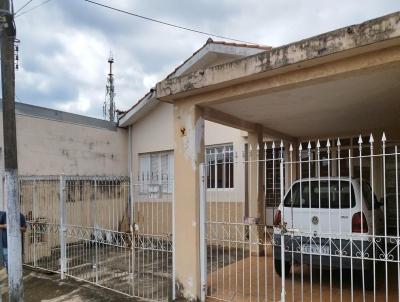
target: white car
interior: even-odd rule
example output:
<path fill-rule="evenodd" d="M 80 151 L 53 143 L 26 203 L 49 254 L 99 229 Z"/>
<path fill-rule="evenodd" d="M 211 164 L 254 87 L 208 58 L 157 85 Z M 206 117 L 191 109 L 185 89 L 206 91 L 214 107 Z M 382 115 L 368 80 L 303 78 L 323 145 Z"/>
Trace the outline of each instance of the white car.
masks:
<path fill-rule="evenodd" d="M 364 274 L 364 280 L 366 288 L 371 288 L 373 273 L 373 264 L 371 259 L 374 255 L 375 247 L 375 259 L 378 258 L 382 241 L 378 236 L 374 244 L 372 238 L 376 235 L 382 234 L 383 224 L 383 214 L 376 197 L 372 192 L 370 184 L 365 181 L 343 177 L 331 177 L 329 178 L 312 178 L 302 179 L 294 182 L 276 211 L 274 218 L 274 246 L 275 270 L 281 277 L 281 236 L 283 228 L 285 250 L 284 254 L 285 262 L 285 275 L 289 275 L 292 263 L 310 264 L 314 267 L 318 267 L 362 270 Z"/>

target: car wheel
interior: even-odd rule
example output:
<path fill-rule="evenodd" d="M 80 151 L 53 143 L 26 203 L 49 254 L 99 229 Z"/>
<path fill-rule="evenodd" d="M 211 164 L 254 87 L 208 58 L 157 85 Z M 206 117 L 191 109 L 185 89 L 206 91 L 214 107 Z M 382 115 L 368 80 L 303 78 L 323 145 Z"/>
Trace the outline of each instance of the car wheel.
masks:
<path fill-rule="evenodd" d="M 275 259 L 274 262 L 275 266 L 275 270 L 277 274 L 282 278 L 281 261 L 280 259 Z M 291 262 L 285 261 L 285 277 L 289 275 L 291 268 L 292 265 Z"/>

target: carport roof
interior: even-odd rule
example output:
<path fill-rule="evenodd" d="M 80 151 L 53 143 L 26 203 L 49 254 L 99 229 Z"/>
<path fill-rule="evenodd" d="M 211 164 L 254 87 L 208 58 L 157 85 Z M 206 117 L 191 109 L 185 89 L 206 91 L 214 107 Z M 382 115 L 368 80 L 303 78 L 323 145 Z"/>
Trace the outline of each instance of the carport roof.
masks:
<path fill-rule="evenodd" d="M 156 95 L 158 99 L 172 102 L 182 97 L 228 86 L 243 81 L 249 81 L 285 72 L 291 69 L 302 69 L 317 64 L 322 64 L 328 61 L 333 60 L 399 44 L 400 32 L 400 11 L 391 14 L 364 22 L 360 24 L 349 26 L 286 45 L 270 49 L 260 53 L 220 65 L 198 70 L 189 74 L 163 80 L 156 85 Z"/>
<path fill-rule="evenodd" d="M 392 14 L 340 29 L 269 50 L 235 61 L 204 69 L 185 75 L 164 80 L 156 85 L 156 97 L 161 100 L 173 103 L 185 99 L 185 107 L 189 103 L 202 107 L 204 118 L 215 122 L 253 132 L 263 129 L 264 135 L 294 141 L 310 138 L 321 138 L 339 135 L 351 135 L 394 128 L 400 134 L 398 119 L 400 112 L 399 98 L 400 90 L 400 11 Z"/>

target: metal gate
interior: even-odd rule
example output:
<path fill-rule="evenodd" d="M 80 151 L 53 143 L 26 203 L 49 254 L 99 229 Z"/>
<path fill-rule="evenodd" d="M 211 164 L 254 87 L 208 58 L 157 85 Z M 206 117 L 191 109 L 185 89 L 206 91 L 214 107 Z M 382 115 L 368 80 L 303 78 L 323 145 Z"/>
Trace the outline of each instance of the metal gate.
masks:
<path fill-rule="evenodd" d="M 303 142 L 296 145 L 281 143 L 267 142 L 262 146 L 250 146 L 242 153 L 231 150 L 220 152 L 207 152 L 205 165 L 201 168 L 201 216 L 202 274 L 202 300 L 243 301 L 400 301 L 399 222 L 399 183 L 398 148 L 395 141 L 387 140 L 384 134 L 375 141 L 373 136 L 328 139 Z"/>
<path fill-rule="evenodd" d="M 165 190 L 156 194 L 154 182 L 131 182 L 125 177 L 86 177 L 51 176 L 47 177 L 20 177 L 20 188 L 21 211 L 25 214 L 28 222 L 28 230 L 24 237 L 24 261 L 25 265 L 44 270 L 60 273 L 62 279 L 70 277 L 84 281 L 130 296 L 153 301 L 169 301 L 173 295 L 172 284 L 172 192 L 164 195 Z M 159 187 L 172 185 L 158 182 Z"/>

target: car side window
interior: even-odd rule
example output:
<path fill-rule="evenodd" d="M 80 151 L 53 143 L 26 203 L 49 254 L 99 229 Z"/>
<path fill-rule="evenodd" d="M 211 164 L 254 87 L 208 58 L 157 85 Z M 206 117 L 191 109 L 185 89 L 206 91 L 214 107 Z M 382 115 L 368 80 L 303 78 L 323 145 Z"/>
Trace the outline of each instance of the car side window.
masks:
<path fill-rule="evenodd" d="M 284 206 L 287 207 L 300 207 L 300 200 L 299 195 L 300 187 L 300 183 L 295 183 L 288 192 L 284 201 Z"/>

